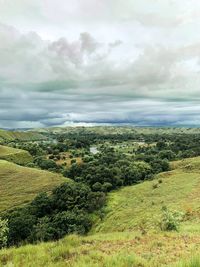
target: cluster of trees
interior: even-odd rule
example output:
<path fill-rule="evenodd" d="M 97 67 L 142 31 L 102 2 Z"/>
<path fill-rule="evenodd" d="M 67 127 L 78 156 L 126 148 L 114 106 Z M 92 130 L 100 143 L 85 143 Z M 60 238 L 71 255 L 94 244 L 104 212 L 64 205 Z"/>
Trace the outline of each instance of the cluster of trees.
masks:
<path fill-rule="evenodd" d="M 81 183 L 69 182 L 70 183 L 65 183 L 53 190 L 52 194 L 48 195 L 44 193 L 39 194 L 31 203 L 23 207 L 12 210 L 3 215 L 4 222 L 7 222 L 8 229 L 6 241 L 8 245 L 18 245 L 24 241 L 29 242 L 56 240 L 67 234 L 72 233 L 84 234 L 88 232 L 92 225 L 92 220 L 91 213 L 101 208 L 105 202 L 105 194 L 101 192 L 94 192 L 86 185 Z"/>
<path fill-rule="evenodd" d="M 115 152 L 113 148 L 105 148 L 102 152 L 97 154 L 93 156 L 83 158 L 84 162 L 80 165 L 75 163 L 68 169 L 63 172 L 63 175 L 72 179 L 77 182 L 81 182 L 88 185 L 93 191 L 97 191 L 108 192 L 121 186 L 130 185 L 143 181 L 147 179 L 151 179 L 155 173 L 169 170 L 169 162 L 165 159 L 161 159 L 156 157 L 150 158 L 146 161 L 137 159 L 136 161 L 131 157 L 124 154 Z"/>

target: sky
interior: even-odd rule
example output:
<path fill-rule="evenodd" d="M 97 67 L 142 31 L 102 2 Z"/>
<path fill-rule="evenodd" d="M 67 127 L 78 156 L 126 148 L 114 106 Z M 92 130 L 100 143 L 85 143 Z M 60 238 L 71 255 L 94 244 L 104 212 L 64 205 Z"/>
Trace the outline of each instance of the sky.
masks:
<path fill-rule="evenodd" d="M 200 30 L 200 1 L 196 0 L 89 0 L 0 0 L 0 128 L 30 128 L 75 125 L 90 125 L 101 123 L 129 123 L 139 126 L 200 126 Z"/>

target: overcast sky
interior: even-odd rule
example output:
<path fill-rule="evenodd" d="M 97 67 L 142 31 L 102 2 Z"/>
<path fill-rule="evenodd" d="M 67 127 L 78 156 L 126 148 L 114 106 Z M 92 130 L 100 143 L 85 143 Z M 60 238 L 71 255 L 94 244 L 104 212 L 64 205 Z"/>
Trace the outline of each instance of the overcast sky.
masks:
<path fill-rule="evenodd" d="M 0 128 L 7 128 L 43 127 L 63 125 L 71 125 L 75 123 L 111 123 L 115 122 L 132 123 L 136 125 L 181 125 L 196 126 L 200 124 L 200 1 L 193 0 L 74 0 L 0 0 Z"/>

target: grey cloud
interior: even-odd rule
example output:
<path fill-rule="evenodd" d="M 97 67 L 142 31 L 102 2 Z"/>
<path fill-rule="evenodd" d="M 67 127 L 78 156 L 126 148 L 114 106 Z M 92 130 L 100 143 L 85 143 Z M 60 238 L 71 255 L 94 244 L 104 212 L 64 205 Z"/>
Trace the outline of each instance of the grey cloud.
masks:
<path fill-rule="evenodd" d="M 0 24 L 0 127 L 38 127 L 54 125 L 64 125 L 68 123 L 78 122 L 131 122 L 138 125 L 153 124 L 167 124 L 171 125 L 188 123 L 195 124 L 200 121 L 199 112 L 200 93 L 199 89 L 200 79 L 200 44 L 198 38 L 198 32 L 189 30 L 193 26 L 198 25 L 198 11 L 200 4 L 196 6 L 196 14 L 193 5 L 195 1 L 157 1 L 149 0 L 131 1 L 113 0 L 107 1 L 81 0 L 72 2 L 59 0 L 37 1 L 9 1 L 10 6 L 17 7 L 17 11 L 34 9 L 33 17 L 24 16 L 31 31 L 27 32 L 23 29 L 19 31 L 11 26 Z M 34 18 L 46 30 L 58 32 L 62 28 L 63 37 L 45 38 L 34 30 Z M 1 21 L 5 18 L 2 13 L 3 9 L 9 18 L 13 14 L 18 24 L 18 14 L 0 3 L 0 11 Z M 82 34 L 79 29 L 83 30 Z"/>

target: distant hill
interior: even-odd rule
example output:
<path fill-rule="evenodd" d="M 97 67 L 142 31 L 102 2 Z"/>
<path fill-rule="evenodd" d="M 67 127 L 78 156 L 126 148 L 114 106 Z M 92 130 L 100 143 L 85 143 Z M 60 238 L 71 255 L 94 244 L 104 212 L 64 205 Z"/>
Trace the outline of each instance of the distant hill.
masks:
<path fill-rule="evenodd" d="M 57 174 L 53 173 L 32 168 L 23 167 L 10 162 L 4 160 L 0 160 L 0 211 L 11 208 L 15 207 L 28 202 L 34 198 L 39 192 L 47 192 L 49 191 L 61 183 L 68 180 L 67 179 Z"/>
<path fill-rule="evenodd" d="M 34 131 L 9 131 L 0 129 L 0 142 L 7 141 L 12 141 L 16 140 L 25 141 L 45 140 L 46 138 L 45 136 L 38 132 Z"/>
<path fill-rule="evenodd" d="M 16 163 L 17 164 L 24 165 L 33 161 L 33 159 L 31 155 L 30 155 L 28 151 L 23 150 L 10 147 L 6 146 L 4 146 L 0 145 L 0 159 L 1 159 Z"/>

